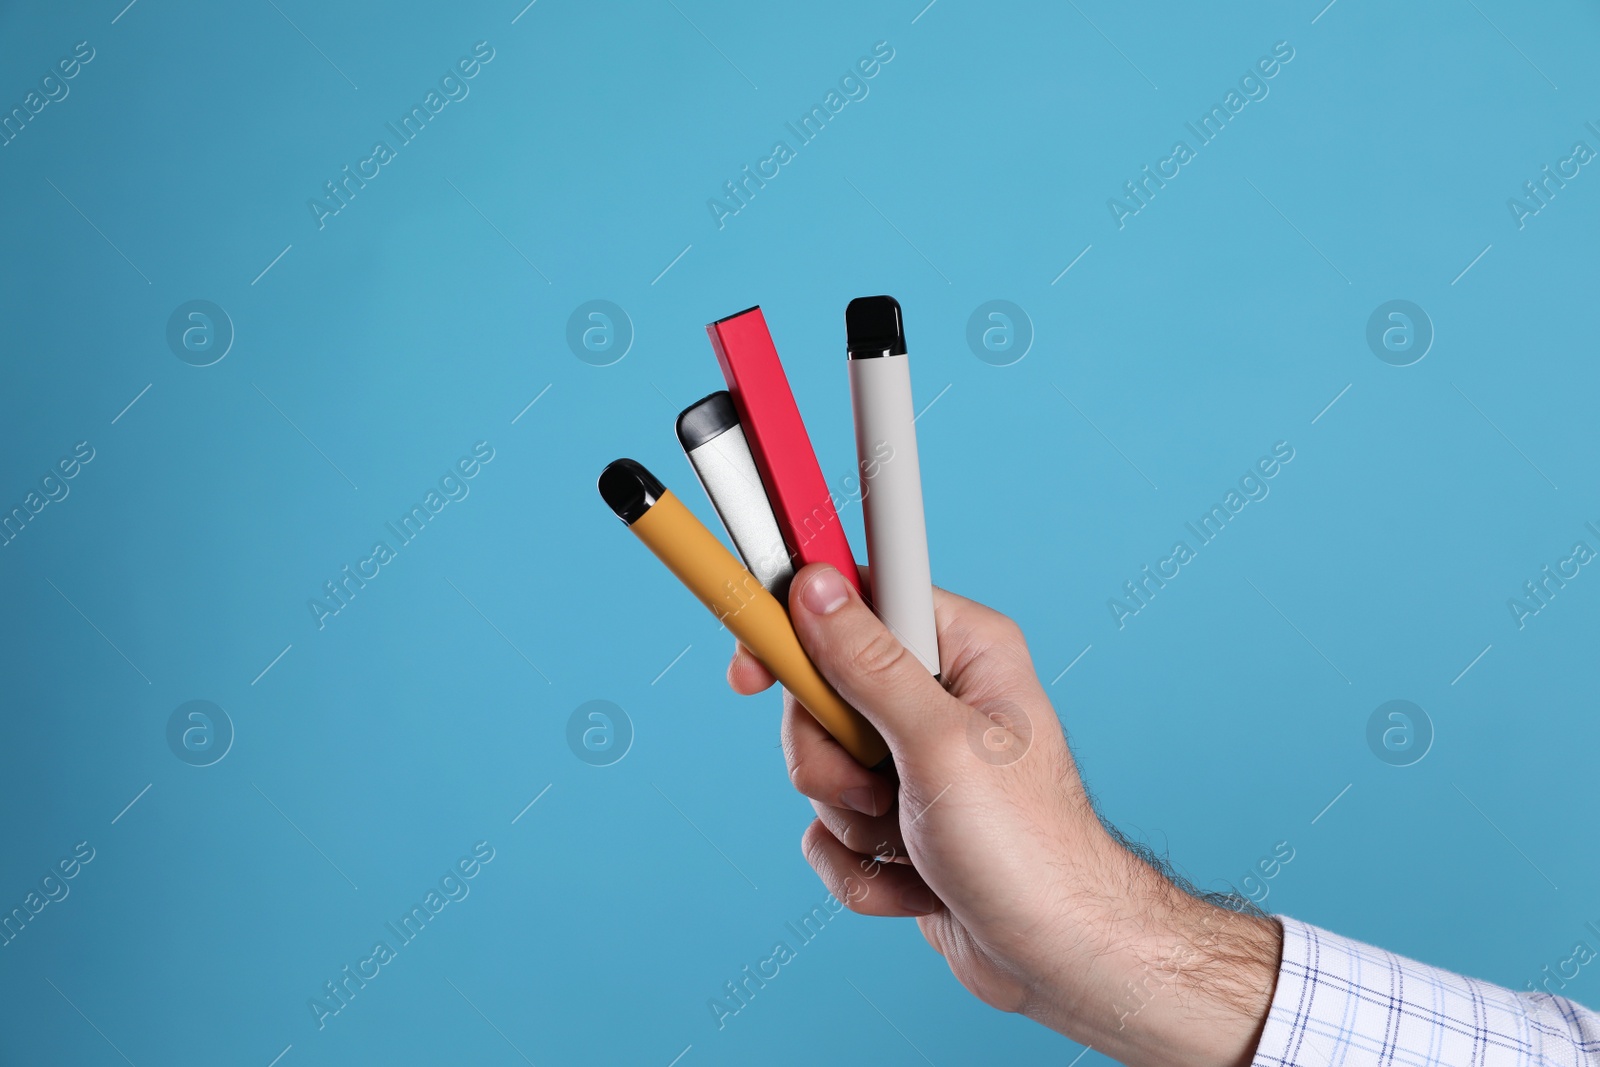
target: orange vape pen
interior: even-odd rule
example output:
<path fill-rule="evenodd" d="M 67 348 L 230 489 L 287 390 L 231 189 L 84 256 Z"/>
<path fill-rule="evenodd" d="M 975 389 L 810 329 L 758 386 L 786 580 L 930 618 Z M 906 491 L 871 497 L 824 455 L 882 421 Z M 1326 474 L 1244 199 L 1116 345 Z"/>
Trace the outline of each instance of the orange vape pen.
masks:
<path fill-rule="evenodd" d="M 818 672 L 798 640 L 785 609 L 694 515 L 643 466 L 630 459 L 618 459 L 607 466 L 598 480 L 599 493 L 616 514 L 702 603 L 758 658 L 779 681 L 857 761 L 870 768 L 888 770 L 890 751 L 878 731 L 857 711 L 845 703 Z"/>

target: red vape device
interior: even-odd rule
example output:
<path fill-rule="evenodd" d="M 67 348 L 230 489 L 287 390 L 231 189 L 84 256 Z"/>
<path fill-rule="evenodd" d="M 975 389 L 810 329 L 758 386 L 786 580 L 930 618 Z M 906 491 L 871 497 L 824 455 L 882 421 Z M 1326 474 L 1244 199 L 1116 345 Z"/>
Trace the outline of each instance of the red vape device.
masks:
<path fill-rule="evenodd" d="M 728 386 L 781 533 L 797 567 L 816 562 L 832 564 L 859 592 L 860 588 L 855 561 L 760 308 L 754 307 L 707 325 L 707 332 Z"/>

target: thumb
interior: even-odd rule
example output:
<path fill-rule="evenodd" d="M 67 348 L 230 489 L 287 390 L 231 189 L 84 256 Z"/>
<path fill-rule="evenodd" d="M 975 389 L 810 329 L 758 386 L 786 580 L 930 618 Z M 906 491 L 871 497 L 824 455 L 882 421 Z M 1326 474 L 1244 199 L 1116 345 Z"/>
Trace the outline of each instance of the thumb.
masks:
<path fill-rule="evenodd" d="M 812 564 L 796 575 L 790 590 L 791 618 L 802 644 L 821 673 L 840 695 L 878 728 L 901 763 L 903 757 L 930 756 L 944 739 L 965 730 L 971 710 L 952 697 L 865 603 L 859 594 L 832 565 Z"/>

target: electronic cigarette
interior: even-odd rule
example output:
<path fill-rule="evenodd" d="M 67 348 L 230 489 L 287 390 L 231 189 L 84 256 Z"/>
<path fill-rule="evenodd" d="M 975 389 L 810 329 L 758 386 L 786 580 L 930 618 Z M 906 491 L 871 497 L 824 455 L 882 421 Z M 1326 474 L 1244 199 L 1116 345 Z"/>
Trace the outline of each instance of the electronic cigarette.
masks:
<path fill-rule="evenodd" d="M 890 296 L 859 297 L 846 306 L 847 350 L 858 459 L 862 478 L 862 498 L 873 607 L 884 623 L 933 675 L 939 676 L 940 664 L 908 359 L 900 305 Z"/>
<path fill-rule="evenodd" d="M 871 769 L 888 765 L 889 748 L 871 723 L 843 701 L 816 670 L 797 638 L 785 609 L 692 513 L 644 467 L 631 459 L 618 459 L 605 468 L 598 481 L 599 494 L 617 515 L 701 602 L 738 638 L 854 758 Z"/>
<path fill-rule="evenodd" d="M 783 538 L 797 567 L 816 562 L 830 563 L 858 590 L 860 582 L 853 556 L 760 308 L 755 307 L 707 325 L 707 332 L 734 401 L 741 424 Z"/>
<path fill-rule="evenodd" d="M 695 403 L 678 415 L 676 433 L 689 461 L 746 566 L 765 589 L 785 604 L 794 570 L 729 392 L 717 391 Z"/>

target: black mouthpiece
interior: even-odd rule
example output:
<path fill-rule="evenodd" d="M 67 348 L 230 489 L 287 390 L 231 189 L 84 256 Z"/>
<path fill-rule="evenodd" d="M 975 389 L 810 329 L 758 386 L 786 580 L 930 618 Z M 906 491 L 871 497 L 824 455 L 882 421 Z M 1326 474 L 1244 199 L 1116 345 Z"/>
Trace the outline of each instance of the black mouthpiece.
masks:
<path fill-rule="evenodd" d="M 891 296 L 858 297 L 850 302 L 846 310 L 848 356 L 852 359 L 907 354 L 900 304 Z"/>
<path fill-rule="evenodd" d="M 724 390 L 714 392 L 691 405 L 678 416 L 676 427 L 677 434 L 684 451 L 692 451 L 739 424 L 738 416 L 730 393 Z"/>
<path fill-rule="evenodd" d="M 644 515 L 665 493 L 664 486 L 644 467 L 633 459 L 621 458 L 610 463 L 603 471 L 598 480 L 599 494 L 622 521 L 630 526 Z"/>

